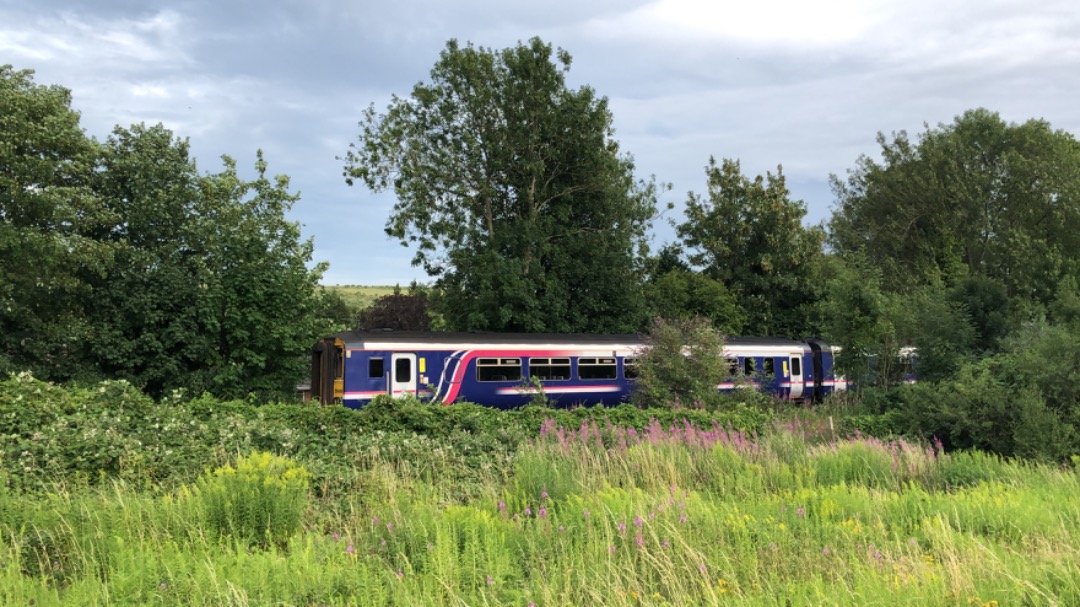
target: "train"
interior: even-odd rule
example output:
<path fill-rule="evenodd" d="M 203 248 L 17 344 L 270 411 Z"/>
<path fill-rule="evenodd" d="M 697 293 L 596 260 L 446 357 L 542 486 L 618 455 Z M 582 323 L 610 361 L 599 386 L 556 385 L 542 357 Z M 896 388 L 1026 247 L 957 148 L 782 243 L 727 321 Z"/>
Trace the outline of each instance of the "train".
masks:
<path fill-rule="evenodd" d="M 458 402 L 469 402 L 502 409 L 520 407 L 532 401 L 542 389 L 544 397 L 558 406 L 603 404 L 610 406 L 631 400 L 640 356 L 648 344 L 642 335 L 481 333 L 374 331 L 346 331 L 320 339 L 312 348 L 310 397 L 321 403 L 360 408 L 379 395 L 409 396 L 446 405 Z M 717 390 L 728 391 L 750 386 L 793 401 L 819 402 L 832 392 L 846 389 L 847 381 L 833 371 L 834 348 L 820 338 L 794 339 L 755 337 L 728 337 L 723 350 L 731 377 L 717 386 Z"/>

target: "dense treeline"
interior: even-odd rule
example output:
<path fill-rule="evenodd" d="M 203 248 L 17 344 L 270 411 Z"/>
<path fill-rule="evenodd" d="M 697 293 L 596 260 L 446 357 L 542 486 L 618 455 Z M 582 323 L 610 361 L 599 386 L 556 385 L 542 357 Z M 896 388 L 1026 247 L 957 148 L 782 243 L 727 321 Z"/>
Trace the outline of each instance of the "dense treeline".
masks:
<path fill-rule="evenodd" d="M 1080 307 L 1080 142 L 1041 120 L 1010 124 L 991 111 L 976 109 L 917 134 L 878 134 L 879 155 L 859 157 L 846 177 L 832 177 L 837 209 L 825 225 L 806 226 L 806 205 L 790 196 L 782 168 L 760 176 L 745 176 L 737 159 L 706 159 L 703 193 L 689 192 L 673 243 L 651 252 L 647 239 L 665 183 L 635 177 L 633 160 L 616 142 L 607 100 L 589 87 L 567 87 L 570 54 L 536 39 L 501 50 L 449 42 L 426 80 L 379 112 L 372 105 L 362 117 L 359 137 L 343 157 L 345 180 L 397 196 L 385 232 L 412 249 L 434 283 L 386 298 L 355 320 L 356 326 L 460 330 L 642 332 L 658 317 L 681 322 L 704 318 L 720 333 L 823 337 L 843 347 L 838 364 L 861 387 L 886 389 L 864 402 L 867 422 L 887 431 L 939 435 L 951 445 L 1056 457 L 1080 450 L 1071 378 L 1080 373 L 1080 359 L 1072 355 Z M 317 285 L 322 266 L 311 266 L 311 246 L 283 215 L 296 200 L 285 177 L 269 178 L 260 153 L 254 180 L 242 180 L 230 158 L 220 174 L 199 174 L 184 142 L 160 126 L 118 128 L 102 142 L 83 134 L 65 88 L 35 85 L 30 73 L 3 67 L 0 84 L 0 369 L 59 381 L 122 378 L 159 398 L 177 388 L 226 396 L 286 394 L 303 374 L 304 351 L 314 336 L 359 315 Z M 918 348 L 920 386 L 893 388 L 904 371 L 898 355 L 905 347 Z M 1045 430 L 1053 435 L 1041 442 L 1024 438 Z M 1024 428 L 1003 439 L 996 427 Z"/>

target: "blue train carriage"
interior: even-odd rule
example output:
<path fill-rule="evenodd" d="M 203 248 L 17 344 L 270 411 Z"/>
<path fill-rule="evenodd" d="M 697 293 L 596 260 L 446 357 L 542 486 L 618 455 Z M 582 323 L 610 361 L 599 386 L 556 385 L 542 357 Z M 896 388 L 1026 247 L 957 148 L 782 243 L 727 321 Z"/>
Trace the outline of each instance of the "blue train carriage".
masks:
<path fill-rule="evenodd" d="M 312 351 L 312 394 L 321 403 L 340 403 L 356 409 L 380 394 L 408 395 L 445 404 L 464 401 L 500 408 L 523 406 L 537 394 L 534 378 L 541 384 L 546 398 L 560 405 L 585 404 L 615 404 L 629 400 L 636 376 L 637 358 L 646 344 L 640 335 L 366 332 L 344 332 L 321 340 Z M 721 391 L 754 386 L 784 398 L 819 401 L 828 393 L 843 386 L 832 376 L 832 350 L 821 340 L 798 341 L 783 339 L 730 337 L 724 347 L 732 377 L 718 386 Z"/>

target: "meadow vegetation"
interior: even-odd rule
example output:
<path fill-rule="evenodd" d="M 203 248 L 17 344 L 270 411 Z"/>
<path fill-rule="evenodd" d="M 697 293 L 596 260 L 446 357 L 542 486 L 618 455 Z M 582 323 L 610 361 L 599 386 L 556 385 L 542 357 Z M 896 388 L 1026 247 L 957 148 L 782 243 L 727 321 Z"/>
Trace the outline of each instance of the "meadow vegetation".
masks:
<path fill-rule="evenodd" d="M 940 445 L 872 438 L 847 425 L 837 404 L 811 411 L 756 398 L 706 409 L 585 408 L 558 410 L 534 406 L 505 413 L 465 404 L 446 407 L 383 398 L 361 411 L 202 399 L 153 401 L 121 382 L 62 389 L 22 375 L 0 383 L 0 455 L 6 475 L 0 489 L 0 605 L 923 605 L 1080 605 L 1080 480 L 1074 467 L 1009 459 L 976 451 L 945 452 Z"/>

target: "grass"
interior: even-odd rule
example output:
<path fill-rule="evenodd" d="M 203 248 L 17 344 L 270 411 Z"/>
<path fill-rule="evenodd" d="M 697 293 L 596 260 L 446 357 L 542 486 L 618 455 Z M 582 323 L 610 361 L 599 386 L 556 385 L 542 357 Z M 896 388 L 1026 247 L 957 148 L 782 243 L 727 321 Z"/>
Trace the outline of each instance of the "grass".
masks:
<path fill-rule="evenodd" d="M 946 454 L 932 447 L 860 436 L 830 437 L 797 422 L 755 436 L 723 427 L 654 426 L 637 431 L 589 424 L 568 429 L 549 422 L 508 461 L 474 462 L 478 473 L 467 477 L 433 474 L 392 453 L 360 452 L 332 487 L 312 488 L 300 528 L 278 542 L 260 546 L 214 532 L 198 507 L 180 490 L 139 490 L 122 482 L 91 488 L 56 487 L 48 496 L 0 495 L 0 604 L 7 605 L 741 605 L 1080 605 L 1080 480 L 1075 471 L 974 453 Z"/>

